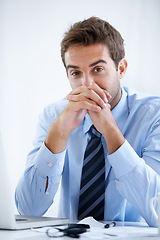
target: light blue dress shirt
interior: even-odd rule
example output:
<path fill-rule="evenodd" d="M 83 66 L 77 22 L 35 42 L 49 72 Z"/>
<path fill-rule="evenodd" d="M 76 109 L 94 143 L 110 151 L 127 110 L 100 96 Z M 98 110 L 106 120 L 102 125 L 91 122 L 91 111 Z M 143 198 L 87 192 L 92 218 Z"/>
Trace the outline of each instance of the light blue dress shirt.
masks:
<path fill-rule="evenodd" d="M 106 186 L 105 195 L 105 203 L 104 220 L 129 221 L 145 221 L 151 226 L 157 225 L 150 209 L 149 204 L 151 197 L 156 196 L 157 192 L 160 192 L 160 98 L 156 97 L 152 97 L 136 93 L 126 88 L 122 88 L 122 96 L 119 102 L 112 111 L 114 117 L 125 138 L 125 142 L 117 151 L 110 155 L 108 155 L 105 141 L 102 135 L 102 142 L 104 147 L 105 157 L 105 171 L 106 177 L 105 182 Z M 54 154 L 49 151 L 45 145 L 44 142 L 51 124 L 68 104 L 68 100 L 63 100 L 45 108 L 39 119 L 36 137 L 34 143 L 34 149 L 29 153 L 26 165 L 26 169 L 17 187 L 15 196 L 17 208 L 20 214 L 35 215 L 43 215 L 52 204 L 59 185 L 61 186 L 59 217 L 66 217 L 76 221 L 77 217 L 79 194 L 83 158 L 86 146 L 91 137 L 90 130 L 92 123 L 88 113 L 85 117 L 81 125 L 76 129 L 71 132 L 68 142 L 66 150 L 58 154 Z M 47 175 L 48 177 L 48 187 L 45 192 Z"/>

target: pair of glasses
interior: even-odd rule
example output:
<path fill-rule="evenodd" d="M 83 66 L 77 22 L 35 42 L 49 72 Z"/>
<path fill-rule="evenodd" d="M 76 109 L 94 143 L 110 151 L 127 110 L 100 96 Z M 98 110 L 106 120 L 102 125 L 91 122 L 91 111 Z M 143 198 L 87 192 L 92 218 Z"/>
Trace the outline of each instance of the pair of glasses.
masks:
<path fill-rule="evenodd" d="M 59 237 L 66 236 L 74 238 L 79 238 L 80 236 L 80 234 L 84 233 L 91 227 L 87 224 L 69 224 L 67 228 L 63 229 L 59 228 L 55 227 L 57 228 L 51 228 L 47 229 L 46 233 L 48 237 L 55 238 Z"/>

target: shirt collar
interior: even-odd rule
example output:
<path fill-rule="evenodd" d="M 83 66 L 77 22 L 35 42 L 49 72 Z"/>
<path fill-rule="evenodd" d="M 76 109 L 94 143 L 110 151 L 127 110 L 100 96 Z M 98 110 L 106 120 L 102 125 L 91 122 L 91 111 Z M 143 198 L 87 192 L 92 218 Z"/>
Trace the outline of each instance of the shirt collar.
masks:
<path fill-rule="evenodd" d="M 112 111 L 112 113 L 120 129 L 122 129 L 123 126 L 127 118 L 128 114 L 128 110 L 127 97 L 127 93 L 122 86 L 122 93 L 121 98 L 117 105 L 116 105 Z M 92 122 L 90 118 L 89 114 L 86 114 L 82 124 L 83 124 L 83 130 L 84 134 L 89 131 L 91 126 L 92 126 Z"/>

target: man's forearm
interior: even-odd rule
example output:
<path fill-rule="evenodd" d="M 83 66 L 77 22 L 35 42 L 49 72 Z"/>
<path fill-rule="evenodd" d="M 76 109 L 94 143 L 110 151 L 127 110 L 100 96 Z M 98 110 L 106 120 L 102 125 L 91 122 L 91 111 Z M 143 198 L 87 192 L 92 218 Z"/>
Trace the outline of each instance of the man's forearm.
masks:
<path fill-rule="evenodd" d="M 104 126 L 104 133 L 103 135 L 105 139 L 109 155 L 110 154 L 111 154 L 115 152 L 119 147 L 121 147 L 125 140 L 125 139 L 121 131 L 117 125 L 116 120 L 115 122 L 114 117 L 111 122 L 108 123 L 108 125 Z"/>
<path fill-rule="evenodd" d="M 109 107 L 110 106 L 106 106 L 106 108 L 101 110 L 101 112 L 97 113 L 90 111 L 89 114 L 94 125 L 100 133 L 104 136 L 109 154 L 111 154 L 114 152 L 124 143 L 125 139 L 115 120 Z"/>
<path fill-rule="evenodd" d="M 67 145 L 68 139 L 70 133 L 68 132 L 64 132 L 61 128 L 58 123 L 58 122 L 57 118 L 52 124 L 49 129 L 48 134 L 45 140 L 45 144 L 48 149 L 53 153 L 55 154 L 64 151 Z"/>

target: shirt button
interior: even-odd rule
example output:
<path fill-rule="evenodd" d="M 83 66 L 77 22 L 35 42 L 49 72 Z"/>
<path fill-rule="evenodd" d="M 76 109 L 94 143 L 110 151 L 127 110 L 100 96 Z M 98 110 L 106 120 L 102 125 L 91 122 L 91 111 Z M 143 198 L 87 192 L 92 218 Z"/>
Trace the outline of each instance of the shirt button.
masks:
<path fill-rule="evenodd" d="M 46 192 L 46 195 L 49 195 L 49 192 Z"/>
<path fill-rule="evenodd" d="M 48 166 L 51 167 L 52 167 L 52 163 L 48 163 Z"/>
<path fill-rule="evenodd" d="M 59 167 L 62 163 L 63 162 L 59 162 Z"/>

